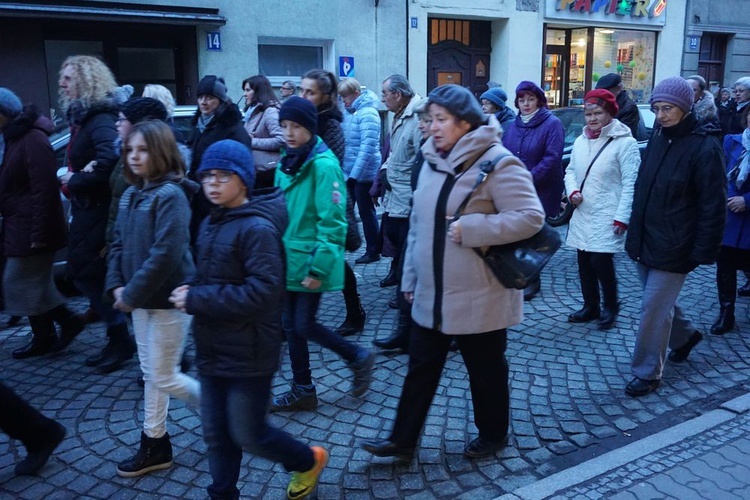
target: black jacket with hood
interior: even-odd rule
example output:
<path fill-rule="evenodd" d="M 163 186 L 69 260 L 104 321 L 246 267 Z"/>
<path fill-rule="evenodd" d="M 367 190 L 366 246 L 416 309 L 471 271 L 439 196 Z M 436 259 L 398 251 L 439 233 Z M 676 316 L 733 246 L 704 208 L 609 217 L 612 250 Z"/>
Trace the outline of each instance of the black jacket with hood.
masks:
<path fill-rule="evenodd" d="M 215 207 L 201 225 L 196 247 L 197 272 L 188 292 L 186 307 L 188 313 L 194 315 L 193 325 L 196 342 L 196 361 L 199 372 L 206 376 L 241 378 L 272 375 L 278 369 L 282 337 L 281 314 L 285 288 L 285 256 L 282 238 L 288 224 L 286 204 L 281 190 L 276 187 L 253 191 L 249 202 L 236 208 Z"/>
<path fill-rule="evenodd" d="M 726 182 L 722 147 L 718 140 L 718 127 L 711 122 L 698 121 L 694 113 L 690 113 L 681 123 L 668 128 L 657 128 L 649 142 L 636 182 L 630 225 L 627 232 L 626 251 L 632 259 L 651 268 L 674 273 L 686 274 L 702 264 L 709 264 L 715 261 L 721 243 L 726 215 Z"/>

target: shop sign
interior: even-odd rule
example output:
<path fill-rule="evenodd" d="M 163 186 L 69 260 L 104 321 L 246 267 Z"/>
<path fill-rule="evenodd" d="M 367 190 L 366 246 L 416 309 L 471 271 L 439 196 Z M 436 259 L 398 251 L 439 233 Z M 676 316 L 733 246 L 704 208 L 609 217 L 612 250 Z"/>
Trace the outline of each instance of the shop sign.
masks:
<path fill-rule="evenodd" d="M 547 0 L 546 7 L 546 17 L 553 19 L 563 19 L 567 20 L 614 23 L 622 24 L 664 26 L 666 22 L 666 12 L 667 0 Z"/>

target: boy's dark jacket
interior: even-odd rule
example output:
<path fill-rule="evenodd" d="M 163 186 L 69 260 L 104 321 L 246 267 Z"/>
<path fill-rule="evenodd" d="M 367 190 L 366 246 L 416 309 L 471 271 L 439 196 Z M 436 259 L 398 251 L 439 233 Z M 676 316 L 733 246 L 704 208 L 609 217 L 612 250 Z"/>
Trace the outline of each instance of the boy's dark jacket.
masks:
<path fill-rule="evenodd" d="M 281 313 L 285 287 L 285 261 L 282 237 L 288 223 L 286 205 L 281 191 L 277 188 L 254 190 L 247 204 L 231 209 L 216 207 L 201 224 L 196 244 L 197 271 L 187 296 L 186 311 L 194 317 L 194 331 L 197 355 L 196 360 L 201 375 L 234 378 L 272 375 L 278 368 L 282 338 Z"/>

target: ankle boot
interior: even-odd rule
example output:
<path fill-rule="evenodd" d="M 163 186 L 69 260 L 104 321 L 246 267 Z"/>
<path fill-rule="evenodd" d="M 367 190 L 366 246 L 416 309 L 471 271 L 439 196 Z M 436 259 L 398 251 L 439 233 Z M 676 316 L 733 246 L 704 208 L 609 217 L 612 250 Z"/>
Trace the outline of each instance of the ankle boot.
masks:
<path fill-rule="evenodd" d="M 374 340 L 373 344 L 377 347 L 384 350 L 401 350 L 408 351 L 409 342 L 411 327 L 411 311 L 409 309 L 399 311 L 397 326 L 392 335 L 385 339 L 381 340 Z"/>
<path fill-rule="evenodd" d="M 343 337 L 354 335 L 363 331 L 366 318 L 366 314 L 360 302 L 359 296 L 357 296 L 356 305 L 351 310 L 347 307 L 347 314 L 345 320 L 335 331 L 335 333 Z"/>
<path fill-rule="evenodd" d="M 142 432 L 139 450 L 133 458 L 122 462 L 117 467 L 117 475 L 124 477 L 137 477 L 152 471 L 170 468 L 172 465 L 172 449 L 169 435 L 167 434 L 160 438 L 149 438 Z"/>
<path fill-rule="evenodd" d="M 48 313 L 28 317 L 32 332 L 32 339 L 27 345 L 12 352 L 13 359 L 25 359 L 30 357 L 39 356 L 53 352 L 57 344 L 57 337 L 54 323 Z"/>
<path fill-rule="evenodd" d="M 136 351 L 136 346 L 134 340 L 130 334 L 129 334 L 126 322 L 109 328 L 107 333 L 110 338 L 111 348 L 98 365 L 98 371 L 103 374 L 107 374 L 120 369 L 125 362 L 133 358 Z"/>
<path fill-rule="evenodd" d="M 722 303 L 720 305 L 720 313 L 716 322 L 711 326 L 711 334 L 716 335 L 722 335 L 734 329 L 735 326 L 734 303 Z"/>
<path fill-rule="evenodd" d="M 63 304 L 52 309 L 49 313 L 54 321 L 60 325 L 61 329 L 57 349 L 62 350 L 66 348 L 75 338 L 79 334 L 85 329 L 86 323 L 84 317 L 73 313 Z"/>
<path fill-rule="evenodd" d="M 616 302 L 612 305 L 605 305 L 602 309 L 598 323 L 598 330 L 605 330 L 609 329 L 613 327 L 620 309 L 620 302 Z"/>

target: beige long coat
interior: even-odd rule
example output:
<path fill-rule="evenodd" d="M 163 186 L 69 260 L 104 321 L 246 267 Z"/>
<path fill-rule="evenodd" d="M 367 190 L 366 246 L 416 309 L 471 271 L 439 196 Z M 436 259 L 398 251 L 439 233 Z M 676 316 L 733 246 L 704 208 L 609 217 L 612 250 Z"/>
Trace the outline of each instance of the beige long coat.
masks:
<path fill-rule="evenodd" d="M 473 186 L 480 171 L 479 164 L 508 152 L 500 143 L 501 130 L 496 119 L 490 115 L 488 123 L 462 137 L 445 159 L 437 153 L 432 138 L 421 147 L 425 158 L 414 194 L 401 290 L 415 294 L 411 316 L 418 325 L 452 335 L 483 333 L 513 326 L 523 320 L 522 291 L 503 287 L 472 248 L 515 242 L 530 237 L 543 226 L 545 214 L 534 187 L 531 175 L 519 159 L 512 157 L 501 160 L 493 172 L 472 197 L 460 219 L 462 244 L 453 243 L 447 238 L 446 214 L 451 217 Z"/>

